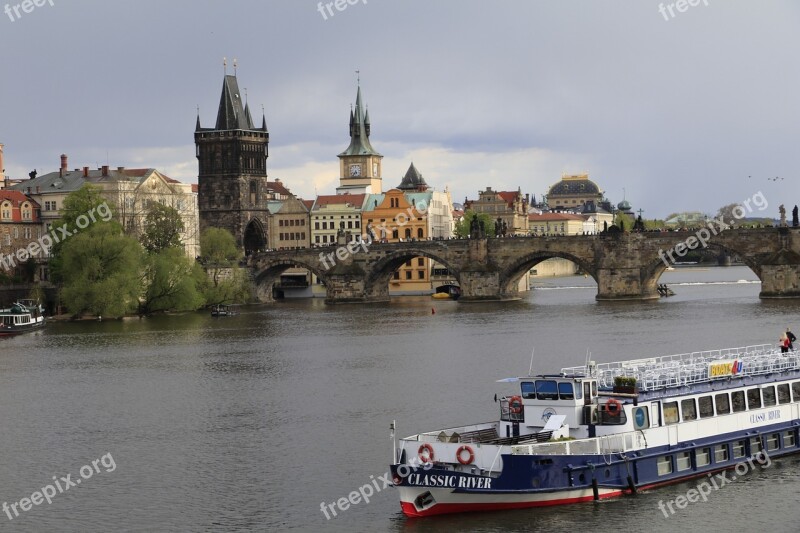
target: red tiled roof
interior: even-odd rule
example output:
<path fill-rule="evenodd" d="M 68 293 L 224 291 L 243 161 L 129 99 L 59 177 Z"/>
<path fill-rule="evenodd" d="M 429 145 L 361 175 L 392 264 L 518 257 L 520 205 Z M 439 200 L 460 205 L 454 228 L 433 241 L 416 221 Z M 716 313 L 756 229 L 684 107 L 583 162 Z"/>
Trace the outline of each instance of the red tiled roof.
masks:
<path fill-rule="evenodd" d="M 316 206 L 321 207 L 333 204 L 340 204 L 347 203 L 358 207 L 362 206 L 366 195 L 367 194 L 352 194 L 330 195 L 321 195 L 316 197 Z"/>
<path fill-rule="evenodd" d="M 517 191 L 499 191 L 496 193 L 512 207 L 517 198 L 520 193 Z"/>
<path fill-rule="evenodd" d="M 4 200 L 8 200 L 12 202 L 13 207 L 19 207 L 22 202 L 29 201 L 35 209 L 41 206 L 38 203 L 21 192 L 16 190 L 0 189 L 0 201 Z"/>
<path fill-rule="evenodd" d="M 268 181 L 267 184 L 270 189 L 277 194 L 289 196 L 292 193 L 279 181 Z"/>
<path fill-rule="evenodd" d="M 314 204 L 314 200 L 301 200 L 308 210 L 311 210 Z"/>

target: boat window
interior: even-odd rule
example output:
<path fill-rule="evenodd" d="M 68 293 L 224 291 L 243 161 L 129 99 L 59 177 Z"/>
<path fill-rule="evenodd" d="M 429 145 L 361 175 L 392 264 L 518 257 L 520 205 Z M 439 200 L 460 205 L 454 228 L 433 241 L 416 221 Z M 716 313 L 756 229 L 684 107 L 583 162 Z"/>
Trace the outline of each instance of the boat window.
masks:
<path fill-rule="evenodd" d="M 533 382 L 521 382 L 521 389 L 522 397 L 528 399 L 535 399 L 535 388 Z"/>
<path fill-rule="evenodd" d="M 597 395 L 597 383 L 596 381 L 592 381 L 591 383 L 592 397 L 596 397 Z M 798 388 L 798 400 L 796 401 L 800 401 L 800 386 Z M 800 385 L 800 381 L 799 383 L 798 381 L 798 385 Z"/>
<path fill-rule="evenodd" d="M 763 387 L 762 391 L 764 407 L 772 406 L 776 405 L 776 401 L 775 390 L 774 386 Z"/>
<path fill-rule="evenodd" d="M 779 433 L 774 433 L 767 436 L 766 441 L 767 447 L 767 451 L 773 451 L 779 448 Z"/>
<path fill-rule="evenodd" d="M 793 431 L 789 429 L 789 431 L 784 432 L 783 441 L 784 439 L 784 448 L 788 448 L 796 446 L 795 445 L 795 436 Z"/>
<path fill-rule="evenodd" d="M 762 450 L 762 442 L 760 436 L 755 436 L 750 438 L 750 455 L 754 455 Z"/>
<path fill-rule="evenodd" d="M 558 393 L 557 382 L 554 380 L 536 380 L 535 384 L 536 390 L 536 398 L 539 400 L 558 400 Z"/>
<path fill-rule="evenodd" d="M 783 404 L 791 402 L 791 398 L 790 393 L 789 384 L 782 384 L 777 386 L 778 403 Z"/>
<path fill-rule="evenodd" d="M 559 398 L 562 400 L 571 400 L 575 399 L 573 390 L 573 386 L 571 382 L 559 382 L 558 384 Z"/>
<path fill-rule="evenodd" d="M 663 456 L 658 458 L 657 465 L 657 470 L 659 476 L 667 475 L 673 472 L 672 456 Z M 677 403 L 676 405 L 676 411 L 677 409 Z"/>
<path fill-rule="evenodd" d="M 743 458 L 745 455 L 745 440 L 740 440 L 733 443 L 732 448 L 733 454 L 733 458 L 736 459 Z"/>
<path fill-rule="evenodd" d="M 713 401 L 711 396 L 703 396 L 698 399 L 699 409 L 699 413 L 701 418 L 709 417 L 714 415 L 714 410 Z"/>
<path fill-rule="evenodd" d="M 717 463 L 726 462 L 728 459 L 728 448 L 727 444 L 719 444 L 714 447 L 714 462 Z"/>
<path fill-rule="evenodd" d="M 599 407 L 601 416 L 600 425 L 623 425 L 627 423 L 627 418 L 624 409 L 620 408 L 619 412 L 615 415 L 610 414 L 607 409 L 607 404 L 601 404 Z"/>
<path fill-rule="evenodd" d="M 582 389 L 581 384 L 580 382 L 576 382 L 575 391 L 575 398 L 578 399 L 582 399 Z"/>
<path fill-rule="evenodd" d="M 697 414 L 695 402 L 693 398 L 689 399 L 681 400 L 681 409 L 684 421 L 697 420 Z"/>
<path fill-rule="evenodd" d="M 696 466 L 700 467 L 701 466 L 705 466 L 710 464 L 710 448 L 706 447 L 696 451 Z"/>
<path fill-rule="evenodd" d="M 752 388 L 747 390 L 747 401 L 748 409 L 757 409 L 762 407 L 761 400 L 760 389 L 756 388 Z"/>
<path fill-rule="evenodd" d="M 673 424 L 678 423 L 679 419 L 678 408 L 677 402 L 667 402 L 663 404 L 663 412 L 664 420 L 665 424 Z"/>
<path fill-rule="evenodd" d="M 691 467 L 691 454 L 688 450 L 677 454 L 676 459 L 676 467 L 677 471 L 689 470 Z"/>
<path fill-rule="evenodd" d="M 715 395 L 716 411 L 716 415 L 730 414 L 730 405 L 729 398 L 727 393 L 723 393 Z"/>
<path fill-rule="evenodd" d="M 792 382 L 792 389 L 793 401 L 796 402 L 800 402 L 800 381 L 796 382 Z"/>
<path fill-rule="evenodd" d="M 735 391 L 731 393 L 731 397 L 733 408 L 733 412 L 741 412 L 746 410 L 744 391 Z"/>

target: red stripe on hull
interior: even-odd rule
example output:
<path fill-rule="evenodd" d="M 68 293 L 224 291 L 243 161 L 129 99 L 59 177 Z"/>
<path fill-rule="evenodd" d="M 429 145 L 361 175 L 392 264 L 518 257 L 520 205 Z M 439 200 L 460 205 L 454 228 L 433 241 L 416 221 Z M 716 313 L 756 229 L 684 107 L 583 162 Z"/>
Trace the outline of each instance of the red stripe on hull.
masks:
<path fill-rule="evenodd" d="M 514 502 L 470 503 L 437 503 L 430 508 L 422 511 L 418 511 L 413 503 L 409 502 L 401 502 L 401 507 L 402 511 L 406 516 L 413 517 L 423 517 L 443 514 L 486 511 L 521 509 L 526 508 L 560 505 L 590 501 L 594 500 L 593 496 L 557 499 L 544 501 Z M 616 491 L 599 495 L 600 499 L 605 499 L 619 496 L 623 494 L 623 491 Z"/>

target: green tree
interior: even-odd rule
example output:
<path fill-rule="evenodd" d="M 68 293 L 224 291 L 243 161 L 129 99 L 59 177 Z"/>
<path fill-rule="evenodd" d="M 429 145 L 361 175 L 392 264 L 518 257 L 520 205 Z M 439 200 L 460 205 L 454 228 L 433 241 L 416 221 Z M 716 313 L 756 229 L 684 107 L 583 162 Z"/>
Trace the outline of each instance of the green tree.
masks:
<path fill-rule="evenodd" d="M 180 247 L 182 243 L 180 237 L 184 230 L 185 226 L 179 213 L 175 208 L 163 205 L 157 202 L 152 202 L 148 209 L 144 225 L 144 232 L 142 236 L 142 244 L 147 251 L 152 253 L 157 252 L 173 247 Z"/>
<path fill-rule="evenodd" d="M 205 282 L 204 278 L 205 274 L 200 265 L 185 255 L 181 247 L 170 247 L 154 253 L 150 253 L 145 260 L 143 279 L 143 284 L 145 288 L 144 295 L 139 306 L 139 314 L 151 314 L 155 312 L 171 310 L 179 311 L 194 310 L 204 305 L 204 299 L 198 289 Z"/>
<path fill-rule="evenodd" d="M 253 293 L 252 285 L 246 270 L 242 268 L 233 267 L 226 269 L 219 269 L 219 274 L 223 273 L 227 275 L 218 275 L 211 278 L 206 275 L 205 282 L 201 289 L 207 305 L 211 305 L 237 303 L 244 303 L 250 301 Z"/>
<path fill-rule="evenodd" d="M 69 312 L 76 316 L 86 313 L 103 316 L 119 317 L 137 310 L 142 289 L 141 278 L 143 251 L 137 240 L 122 233 L 118 224 L 103 223 L 94 225 L 64 241 L 60 253 L 62 261 L 61 270 L 63 281 L 61 296 Z"/>
<path fill-rule="evenodd" d="M 478 221 L 483 223 L 485 235 L 492 237 L 495 233 L 495 222 L 488 213 L 477 213 L 471 210 L 466 210 L 463 219 L 456 223 L 455 230 L 456 236 L 460 238 L 467 238 L 471 233 L 472 220 L 477 217 Z"/>
<path fill-rule="evenodd" d="M 207 305 L 213 305 L 225 303 L 238 303 L 248 301 L 252 292 L 251 284 L 249 278 L 244 270 L 236 267 L 236 261 L 243 257 L 232 234 L 226 230 L 218 228 L 208 228 L 200 236 L 201 260 L 207 271 L 207 279 L 202 289 Z"/>

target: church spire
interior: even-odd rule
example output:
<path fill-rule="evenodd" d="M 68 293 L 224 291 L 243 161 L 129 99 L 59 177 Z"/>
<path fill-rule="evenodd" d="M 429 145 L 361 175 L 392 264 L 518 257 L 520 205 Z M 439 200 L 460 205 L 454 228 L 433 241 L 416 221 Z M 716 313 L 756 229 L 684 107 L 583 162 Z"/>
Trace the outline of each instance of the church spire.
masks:
<path fill-rule="evenodd" d="M 224 75 L 223 87 L 218 112 L 215 130 L 235 130 L 239 129 L 244 130 L 253 129 L 252 124 L 252 118 L 249 117 L 249 109 L 243 108 L 241 94 L 239 89 L 236 75 Z"/>
<path fill-rule="evenodd" d="M 380 155 L 371 145 L 369 139 L 370 131 L 368 114 L 365 110 L 362 100 L 361 90 L 359 85 L 357 91 L 355 106 L 351 111 L 350 116 L 350 131 L 351 141 L 349 147 L 339 156 L 358 155 Z"/>

